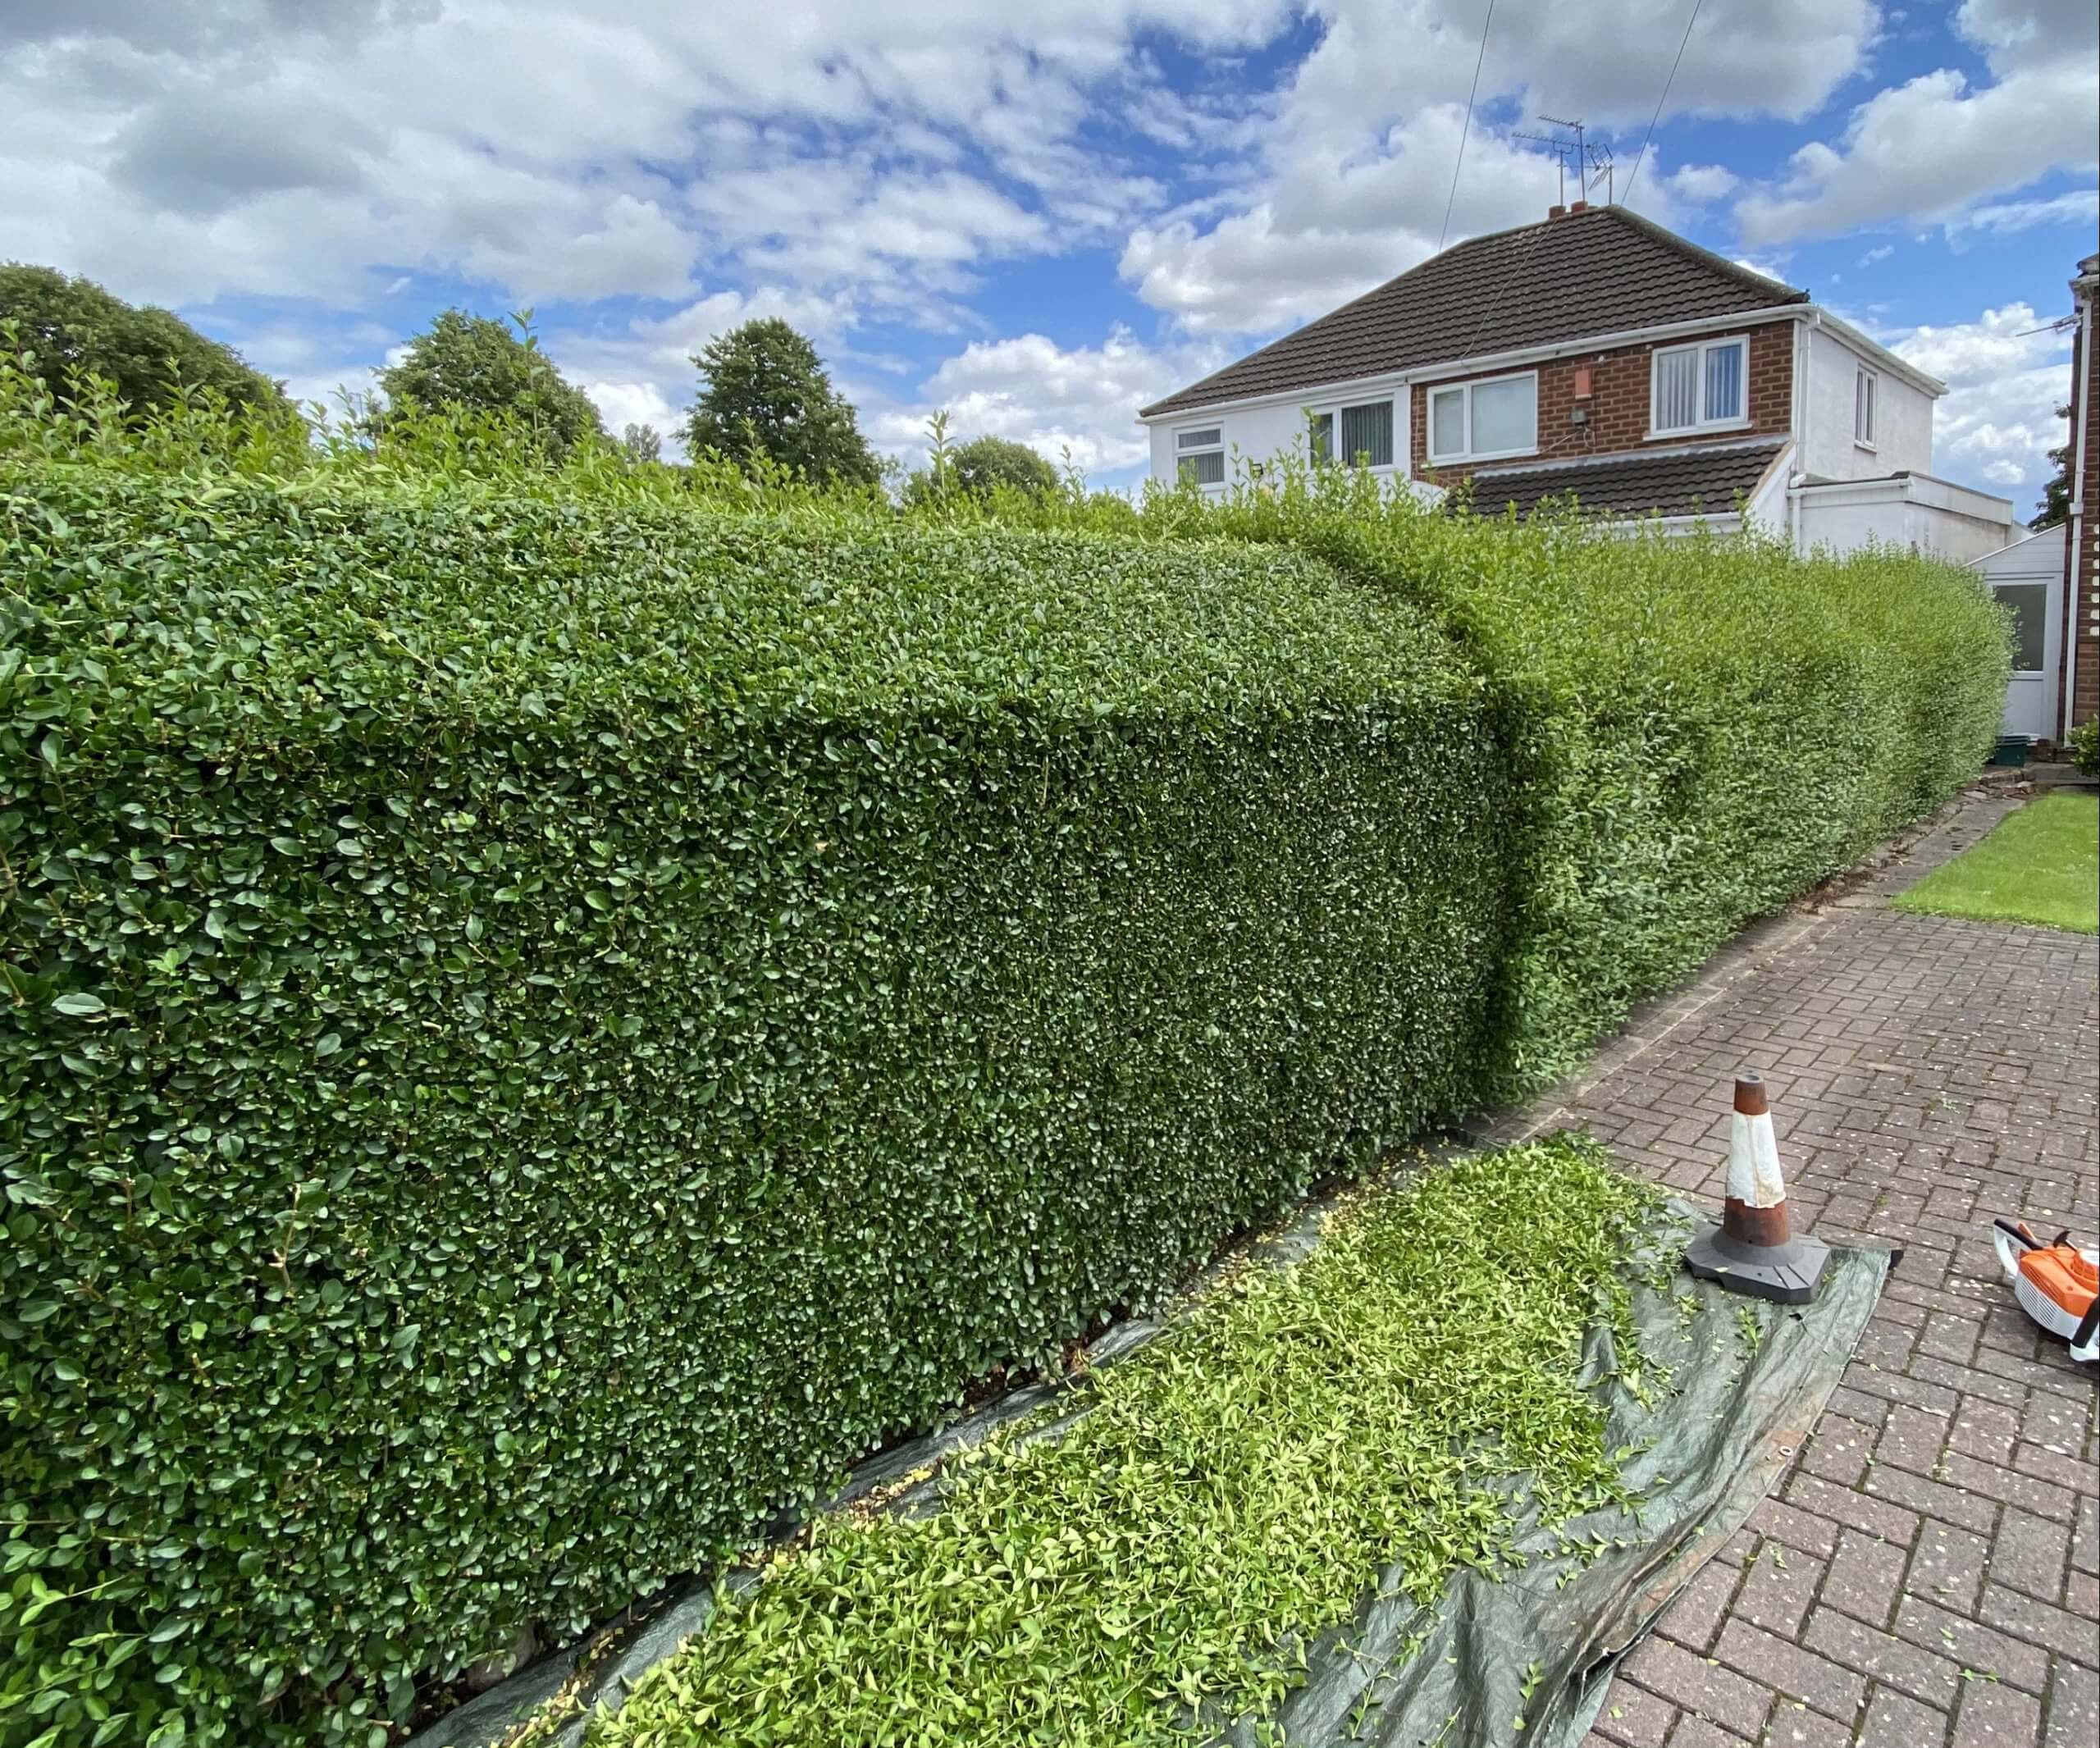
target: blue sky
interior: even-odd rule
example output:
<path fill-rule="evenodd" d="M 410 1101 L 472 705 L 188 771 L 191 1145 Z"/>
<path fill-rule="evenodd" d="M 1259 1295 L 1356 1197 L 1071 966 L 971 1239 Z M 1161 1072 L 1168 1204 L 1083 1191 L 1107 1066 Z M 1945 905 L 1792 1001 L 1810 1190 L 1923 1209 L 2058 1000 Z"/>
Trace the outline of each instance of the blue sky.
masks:
<path fill-rule="evenodd" d="M 2095 247 L 2096 24 L 2093 0 L 1985 0 L 1899 7 L 1859 0 L 1039 0 L 1019 8 L 966 0 L 815 0 L 751 6 L 648 0 L 583 9 L 555 0 L 19 0 L 0 21 L 0 256 L 46 262 L 177 309 L 311 398 L 354 386 L 441 308 L 534 309 L 543 343 L 618 427 L 632 420 L 672 427 L 694 390 L 689 353 L 749 314 L 783 314 L 813 335 L 880 447 L 915 461 L 929 412 L 948 408 L 956 434 L 1016 436 L 1117 486 L 1142 472 L 1136 407 L 1427 257 L 1440 240 L 1476 64 L 1480 75 L 1449 237 L 1536 220 L 1554 194 L 1552 163 L 1511 136 L 1543 113 L 1583 117 L 1628 174 L 1669 84 L 1630 203 L 1707 245 L 1794 282 L 1952 385 L 1938 416 L 1937 471 L 2032 504 L 2069 376 L 2065 336 L 2040 327 L 2066 311 L 2073 262 Z"/>

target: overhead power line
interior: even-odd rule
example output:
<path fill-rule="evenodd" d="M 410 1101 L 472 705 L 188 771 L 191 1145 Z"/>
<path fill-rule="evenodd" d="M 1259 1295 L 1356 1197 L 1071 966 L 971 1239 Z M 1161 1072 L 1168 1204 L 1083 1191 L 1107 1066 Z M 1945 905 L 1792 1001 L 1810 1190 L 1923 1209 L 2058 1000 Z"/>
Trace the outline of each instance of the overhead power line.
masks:
<path fill-rule="evenodd" d="M 1628 179 L 1628 199 L 1629 203 L 1632 189 L 1664 106 L 1704 0 L 1695 0 L 1675 58 L 1665 82 L 1649 128 Z"/>
<path fill-rule="evenodd" d="M 1474 108 L 1495 1 L 1489 0 L 1475 69 L 1468 98 L 1443 222 L 1437 246 L 1439 253 L 1442 250 L 1448 235 L 1472 115 Z"/>

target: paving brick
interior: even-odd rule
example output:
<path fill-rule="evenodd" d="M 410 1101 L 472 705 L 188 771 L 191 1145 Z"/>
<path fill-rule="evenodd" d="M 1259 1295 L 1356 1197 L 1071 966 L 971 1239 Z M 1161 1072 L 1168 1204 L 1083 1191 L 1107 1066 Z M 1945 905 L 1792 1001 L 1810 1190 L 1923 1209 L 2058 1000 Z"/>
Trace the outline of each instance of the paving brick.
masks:
<path fill-rule="evenodd" d="M 2071 1488 L 2054 1481 L 2040 1479 L 2015 1467 L 1981 1462 L 1960 1452 L 1948 1453 L 1941 1467 L 1940 1478 L 1951 1486 L 2069 1523 L 2076 1502 Z M 2066 1459 L 2057 1458 L 2075 1474 L 2077 1467 Z"/>
<path fill-rule="evenodd" d="M 1994 1583 L 1987 1582 L 1978 1612 L 1985 1622 L 2091 1667 L 2100 1666 L 2100 1622 L 2079 1617 Z"/>
<path fill-rule="evenodd" d="M 1728 1610 L 1742 1574 L 1735 1568 L 1709 1563 L 1700 1570 L 1660 1616 L 1656 1630 L 1674 1641 L 1702 1654 L 1710 1649 Z"/>
<path fill-rule="evenodd" d="M 1947 1723 L 1945 1714 L 1891 1688 L 1879 1688 L 1874 1691 L 1855 1739 L 1858 1748 L 1939 1748 L 1945 1741 Z"/>
<path fill-rule="evenodd" d="M 2100 1739 L 2100 1673 L 2066 1659 L 2059 1659 L 2055 1665 L 2046 1709 L 2045 1748 L 2089 1748 Z"/>
<path fill-rule="evenodd" d="M 1842 1487 L 1856 1487 L 1865 1472 L 1869 1457 L 1876 1447 L 1877 1426 L 1826 1411 L 1821 1417 L 1801 1457 L 1801 1467 L 1819 1478 Z"/>
<path fill-rule="evenodd" d="M 1816 1652 L 1732 1618 L 1725 1626 L 1715 1646 L 1715 1655 L 1729 1668 L 1831 1717 L 1847 1721 L 1854 1717 L 1865 1696 L 1867 1683 L 1856 1669 L 1845 1667 Z"/>
<path fill-rule="evenodd" d="M 1848 1528 L 1842 1533 L 1839 1546 L 1828 1567 L 1821 1600 L 1868 1624 L 1883 1627 L 1888 1625 L 1901 1589 L 1907 1560 L 1905 1549 Z"/>
<path fill-rule="evenodd" d="M 1783 1701 L 1775 1709 L 1759 1748 L 1850 1748 L 1854 1736 L 1851 1727 L 1817 1713 L 1796 1702 Z"/>
<path fill-rule="evenodd" d="M 2034 1748 L 2040 1738 L 2042 1715 L 2039 1702 L 2034 1697 L 2000 1684 L 1984 1681 L 1966 1681 L 1955 1714 L 1949 1748 Z"/>
<path fill-rule="evenodd" d="M 1802 1638 L 1804 1644 L 1826 1657 L 1879 1682 L 1942 1709 L 1952 1705 L 1958 1686 L 1959 1666 L 1945 1656 L 1927 1650 L 1819 1605 L 1812 1613 Z"/>
<path fill-rule="evenodd" d="M 1876 1465 L 1864 1482 L 1865 1492 L 1874 1499 L 1887 1502 L 1883 1508 L 1905 1508 L 1904 1516 L 1917 1513 L 1952 1522 L 1974 1531 L 1984 1533 L 1993 1528 L 1998 1510 L 1996 1500 L 1898 1468 Z M 1892 1537 L 1880 1523 L 1869 1524 L 1889 1539 L 1909 1542 L 1912 1536 L 1907 1532 Z"/>
<path fill-rule="evenodd" d="M 1911 1595 L 1900 1604 L 1895 1628 L 1897 1636 L 1924 1649 L 1956 1659 L 1967 1673 L 1994 1677 L 2038 1695 L 2046 1689 L 2051 1659 L 2043 1649 Z"/>
<path fill-rule="evenodd" d="M 1772 1695 L 1763 1687 L 1667 1641 L 1650 1636 L 1629 1653 L 1623 1664 L 1624 1671 L 1641 1686 L 1682 1709 L 1705 1717 L 1728 1719 L 1732 1725 L 1755 1735 L 1769 1714 Z"/>
<path fill-rule="evenodd" d="M 1924 1520 L 1916 1543 L 1907 1586 L 1909 1593 L 1947 1608 L 1965 1613 L 1973 1610 L 1979 1599 L 1991 1544 L 1984 1538 L 1963 1529 L 1931 1519 Z"/>
<path fill-rule="evenodd" d="M 1706 1719 L 1688 1715 L 1682 1715 L 1669 1738 L 1669 1748 L 1744 1748 L 1746 1739 L 1724 1729 Z"/>
<path fill-rule="evenodd" d="M 1804 1553 L 1791 1553 L 1770 1545 L 1748 1566 L 1730 1612 L 1735 1617 L 1785 1638 L 1795 1638 L 1824 1577 L 1825 1563 Z"/>
<path fill-rule="evenodd" d="M 1616 1679 L 1596 1718 L 1593 1733 L 1600 1733 L 1623 1748 L 1664 1748 L 1670 1729 L 1678 1714 L 1676 1706 L 1625 1679 Z"/>
<path fill-rule="evenodd" d="M 2071 1529 L 2068 1521 L 2038 1516 L 2013 1506 L 2002 1512 L 1991 1550 L 1988 1571 L 1993 1580 L 2047 1602 L 2058 1602 L 2061 1598 Z"/>
<path fill-rule="evenodd" d="M 1756 1506 L 1749 1522 L 1767 1541 L 1774 1541 L 1791 1550 L 1826 1558 L 1835 1551 L 1839 1527 L 1828 1518 L 1816 1517 L 1769 1497 Z"/>
<path fill-rule="evenodd" d="M 1947 1444 L 1952 1422 L 1949 1417 L 1905 1403 L 1892 1408 L 1874 1448 L 1874 1455 L 1877 1463 L 1891 1464 L 1926 1476 L 1932 1475 Z"/>
<path fill-rule="evenodd" d="M 2002 1463 L 2009 1461 L 2022 1427 L 2020 1416 L 2003 1403 L 1965 1399 L 1954 1417 L 1947 1436 L 1949 1447 L 1983 1460 Z"/>

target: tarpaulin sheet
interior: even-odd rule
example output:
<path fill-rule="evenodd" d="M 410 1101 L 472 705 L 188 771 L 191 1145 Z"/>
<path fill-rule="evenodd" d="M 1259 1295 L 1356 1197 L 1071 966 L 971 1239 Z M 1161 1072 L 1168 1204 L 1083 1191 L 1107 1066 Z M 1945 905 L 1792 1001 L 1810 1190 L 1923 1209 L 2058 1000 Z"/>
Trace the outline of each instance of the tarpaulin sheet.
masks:
<path fill-rule="evenodd" d="M 1748 1517 L 1807 1435 L 1865 1328 L 1890 1266 L 1883 1249 L 1834 1248 L 1815 1303 L 1788 1308 L 1746 1299 L 1679 1275 L 1666 1294 L 1637 1289 L 1634 1317 L 1650 1387 L 1659 1367 L 1669 1378 L 1645 1403 L 1626 1385 L 1608 1333 L 1593 1330 L 1585 1346 L 1585 1376 L 1606 1407 L 1608 1449 L 1632 1448 L 1623 1470 L 1637 1502 L 1542 1527 L 1527 1516 L 1520 1476 L 1513 1488 L 1522 1565 L 1454 1575 L 1433 1604 L 1418 1605 L 1400 1593 L 1395 1565 L 1347 1624 L 1308 1648 L 1307 1680 L 1273 1715 L 1216 1719 L 1208 1739 L 1237 1748 L 1372 1743 L 1388 1748 L 1577 1748 L 1596 1714 L 1617 1659 Z M 705 1626 L 713 1610 L 712 1586 L 696 1582 L 671 1594 L 631 1627 L 551 1657 L 431 1725 L 407 1748 L 491 1748 L 537 1714 L 533 1742 L 574 1748 L 591 1713 L 616 1709 L 636 1682 Z M 944 1431 L 900 1444 L 860 1466 L 833 1506 L 889 1486 L 1057 1401 L 1059 1391 L 1038 1385 L 999 1398 Z M 1316 1245 L 1325 1210 L 1317 1208 L 1253 1253 L 1257 1261 L 1287 1265 Z M 1142 1319 L 1117 1326 L 1089 1350 L 1095 1367 L 1141 1348 L 1162 1326 Z M 938 1510 L 938 1472 L 889 1499 L 888 1509 Z M 1085 1409 L 1083 1385 L 1061 1415 L 1026 1435 L 1052 1437 Z"/>

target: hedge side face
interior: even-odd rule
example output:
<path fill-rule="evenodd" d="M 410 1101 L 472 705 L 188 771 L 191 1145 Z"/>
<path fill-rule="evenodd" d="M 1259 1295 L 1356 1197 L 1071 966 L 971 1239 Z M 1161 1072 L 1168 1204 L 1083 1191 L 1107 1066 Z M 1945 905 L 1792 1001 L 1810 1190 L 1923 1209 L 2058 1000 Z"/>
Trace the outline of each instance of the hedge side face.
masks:
<path fill-rule="evenodd" d="M 0 1144 L 10 1242 L 0 1265 L 8 1423 L 0 1498 L 15 1520 L 0 1630 L 13 1643 L 0 1741 L 146 1738 L 355 1741 L 412 1706 L 412 1677 L 489 1653 L 528 1620 L 568 1629 L 712 1559 L 889 1430 L 925 1422 L 988 1367 L 1048 1350 L 1334 1171 L 1477 1099 L 1508 888 L 1507 711 L 1421 617 L 1283 549 L 476 500 L 420 506 L 340 491 L 164 486 L 56 468 L 2 481 L 10 637 L 0 648 L 0 845 L 7 856 Z"/>

